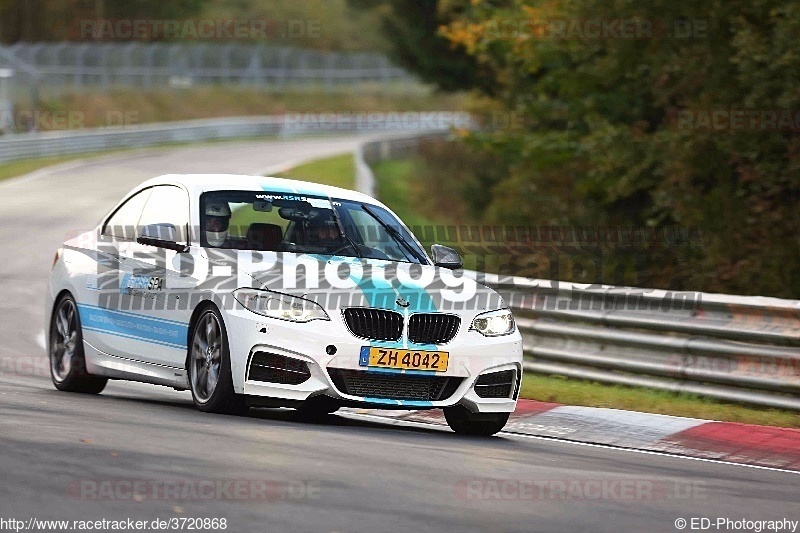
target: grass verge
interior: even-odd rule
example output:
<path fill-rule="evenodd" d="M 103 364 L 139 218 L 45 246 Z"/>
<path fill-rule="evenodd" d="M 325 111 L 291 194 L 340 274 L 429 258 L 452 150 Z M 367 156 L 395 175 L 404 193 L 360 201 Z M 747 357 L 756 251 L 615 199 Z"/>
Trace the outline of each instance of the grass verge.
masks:
<path fill-rule="evenodd" d="M 337 92 L 306 90 L 301 91 L 271 92 L 254 89 L 211 86 L 181 89 L 141 91 L 126 89 L 116 89 L 105 92 L 91 92 L 69 93 L 43 99 L 38 110 L 43 119 L 39 125 L 40 130 L 130 125 L 181 120 L 238 116 L 305 113 L 324 114 L 369 113 L 399 111 L 457 111 L 462 109 L 466 99 L 464 95 L 450 95 L 434 93 L 429 90 L 416 91 L 406 90 L 394 93 L 375 87 L 354 91 L 342 90 Z M 314 121 L 314 117 L 304 117 L 305 122 Z M 322 116 L 319 120 L 332 120 Z"/>
<path fill-rule="evenodd" d="M 419 163 L 415 160 L 408 159 L 406 160 L 387 160 L 376 163 L 373 167 L 373 172 L 375 177 L 377 193 L 381 201 L 391 208 L 409 227 L 433 225 L 434 221 L 415 210 L 409 177 L 416 171 Z M 433 243 L 422 242 L 423 245 L 428 246 Z M 448 221 L 438 221 L 438 223 L 445 223 Z"/>
<path fill-rule="evenodd" d="M 27 174 L 48 166 L 54 165 L 81 158 L 86 156 L 81 154 L 69 155 L 40 158 L 35 158 L 15 160 L 0 164 L 0 180 L 11 178 Z"/>
<path fill-rule="evenodd" d="M 276 177 L 315 182 L 348 189 L 353 189 L 355 185 L 355 166 L 353 154 L 344 154 L 336 156 L 316 160 L 303 164 L 297 166 L 288 171 L 276 174 Z"/>
<path fill-rule="evenodd" d="M 520 397 L 536 400 L 571 405 L 610 408 L 711 420 L 796 428 L 800 428 L 800 413 L 778 409 L 762 407 L 753 407 L 711 399 L 695 395 L 635 387 L 580 380 L 555 375 L 549 376 L 525 373 Z"/>

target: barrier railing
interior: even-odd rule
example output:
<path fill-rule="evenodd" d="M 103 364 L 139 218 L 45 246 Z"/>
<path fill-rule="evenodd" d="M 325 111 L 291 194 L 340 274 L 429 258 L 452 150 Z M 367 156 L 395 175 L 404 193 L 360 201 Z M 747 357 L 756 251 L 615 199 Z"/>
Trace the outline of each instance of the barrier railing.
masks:
<path fill-rule="evenodd" d="M 691 292 L 676 292 L 650 289 L 582 284 L 487 274 L 471 272 L 476 279 L 499 292 L 514 311 L 523 339 L 526 358 L 525 369 L 532 372 L 689 393 L 724 400 L 800 411 L 800 301 Z M 375 194 L 374 177 L 367 162 L 409 156 L 422 139 L 407 138 L 364 143 L 356 155 L 358 185 L 363 192 Z"/>
<path fill-rule="evenodd" d="M 101 128 L 7 135 L 0 137 L 0 163 L 9 160 L 152 146 L 163 144 L 221 140 L 248 137 L 305 135 L 347 133 L 362 133 L 377 136 L 398 135 L 394 125 L 403 128 L 403 123 L 379 120 L 369 114 L 356 114 L 337 116 L 329 120 L 306 120 L 303 115 L 287 114 L 281 115 L 196 120 Z M 424 124 L 409 119 L 406 130 L 412 130 L 417 135 L 444 130 L 463 120 L 463 114 L 448 112 L 424 112 Z"/>

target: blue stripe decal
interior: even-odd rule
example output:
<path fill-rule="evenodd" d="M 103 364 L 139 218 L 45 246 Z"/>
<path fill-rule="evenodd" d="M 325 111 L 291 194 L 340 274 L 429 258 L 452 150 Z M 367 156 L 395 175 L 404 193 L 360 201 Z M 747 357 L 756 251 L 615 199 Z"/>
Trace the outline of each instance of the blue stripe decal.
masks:
<path fill-rule="evenodd" d="M 401 404 L 399 400 L 394 400 L 382 398 L 368 397 L 364 397 L 364 401 L 370 403 L 380 404 L 387 405 L 392 405 L 396 406 Z"/>
<path fill-rule="evenodd" d="M 162 322 L 162 323 L 175 325 L 188 327 L 187 323 L 154 317 L 146 317 L 138 313 L 127 311 L 111 310 L 107 308 L 86 304 L 79 304 L 78 308 L 84 308 L 104 312 L 113 313 L 138 319 L 139 318 L 143 318 L 149 321 Z"/>
<path fill-rule="evenodd" d="M 364 397 L 364 402 L 385 405 L 413 407 L 433 407 L 433 403 L 428 401 L 400 400 L 395 400 L 382 398 L 368 397 Z"/>
<path fill-rule="evenodd" d="M 81 323 L 85 329 L 160 345 L 178 348 L 185 348 L 188 334 L 188 324 L 163 320 L 91 306 L 78 305 Z"/>
<path fill-rule="evenodd" d="M 432 407 L 434 403 L 427 401 L 420 401 L 404 400 L 400 400 L 401 405 L 411 407 Z"/>
<path fill-rule="evenodd" d="M 129 282 L 132 275 L 133 274 L 127 273 L 125 273 L 121 281 L 120 280 L 119 290 L 120 294 L 130 294 L 130 291 L 127 286 Z"/>
<path fill-rule="evenodd" d="M 179 345 L 171 343 L 164 343 L 152 340 L 147 340 L 140 337 L 136 337 L 104 330 L 93 328 L 83 327 L 83 330 L 88 331 L 92 331 L 105 334 L 119 337 L 141 342 L 145 342 L 149 344 L 153 344 L 162 346 L 184 350 L 186 349 L 186 345 Z"/>

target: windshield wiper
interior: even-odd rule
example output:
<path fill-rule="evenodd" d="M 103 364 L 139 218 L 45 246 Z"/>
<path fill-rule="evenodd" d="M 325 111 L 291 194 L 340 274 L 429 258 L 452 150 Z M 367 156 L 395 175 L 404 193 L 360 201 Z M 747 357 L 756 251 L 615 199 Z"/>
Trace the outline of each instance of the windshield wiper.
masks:
<path fill-rule="evenodd" d="M 427 264 L 427 259 L 423 256 L 403 238 L 402 234 L 395 228 L 391 226 L 380 218 L 368 205 L 362 203 L 361 208 L 373 217 L 381 226 L 385 228 L 390 235 L 399 243 L 416 259 L 422 264 Z"/>
<path fill-rule="evenodd" d="M 364 258 L 358 246 L 346 232 L 340 217 L 332 200 L 329 195 L 328 199 L 333 213 L 334 220 L 335 220 L 340 233 L 340 236 L 350 244 L 358 258 Z"/>

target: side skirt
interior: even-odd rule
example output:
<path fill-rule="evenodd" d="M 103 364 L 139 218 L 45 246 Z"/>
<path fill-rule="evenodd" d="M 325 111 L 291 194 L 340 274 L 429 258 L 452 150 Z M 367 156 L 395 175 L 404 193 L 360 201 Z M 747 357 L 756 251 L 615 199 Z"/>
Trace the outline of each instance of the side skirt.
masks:
<path fill-rule="evenodd" d="M 187 370 L 183 368 L 172 367 L 128 359 L 108 354 L 96 348 L 84 340 L 84 350 L 87 370 L 90 374 L 107 377 L 113 379 L 127 380 L 160 385 L 169 386 L 179 390 L 189 390 Z"/>

